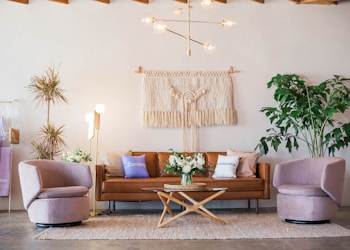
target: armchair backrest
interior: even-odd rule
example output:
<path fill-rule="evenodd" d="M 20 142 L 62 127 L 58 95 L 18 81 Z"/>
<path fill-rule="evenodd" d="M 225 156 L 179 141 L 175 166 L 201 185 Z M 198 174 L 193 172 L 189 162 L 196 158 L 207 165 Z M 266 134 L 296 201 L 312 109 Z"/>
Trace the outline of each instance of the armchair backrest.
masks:
<path fill-rule="evenodd" d="M 88 188 L 92 188 L 92 179 L 90 167 L 88 165 L 82 164 L 50 160 L 30 160 L 26 161 L 19 162 L 19 174 L 21 187 L 24 206 L 27 209 L 32 202 L 40 193 L 43 188 L 61 187 L 70 186 L 84 186 Z"/>
<path fill-rule="evenodd" d="M 345 171 L 345 160 L 338 157 L 317 157 L 313 158 L 309 158 L 298 160 L 289 161 L 277 164 L 275 168 L 273 180 L 273 186 L 278 188 L 282 185 L 288 184 L 297 185 L 313 185 L 318 186 L 336 202 L 339 204 L 341 203 Z"/>

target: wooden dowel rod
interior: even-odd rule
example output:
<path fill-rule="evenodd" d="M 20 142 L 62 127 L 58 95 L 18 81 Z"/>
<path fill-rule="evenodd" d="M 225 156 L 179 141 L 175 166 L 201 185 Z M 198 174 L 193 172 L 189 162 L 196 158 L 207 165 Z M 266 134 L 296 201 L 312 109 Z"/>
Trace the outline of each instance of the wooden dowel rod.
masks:
<path fill-rule="evenodd" d="M 240 71 L 233 68 L 235 67 L 231 66 L 229 67 L 229 71 L 228 71 L 230 74 L 235 73 L 239 73 Z M 144 73 L 143 67 L 141 66 L 139 66 L 137 70 L 136 69 L 135 73 Z"/>
<path fill-rule="evenodd" d="M 143 69 L 142 66 L 139 66 L 137 70 L 136 69 L 135 73 L 143 73 Z"/>

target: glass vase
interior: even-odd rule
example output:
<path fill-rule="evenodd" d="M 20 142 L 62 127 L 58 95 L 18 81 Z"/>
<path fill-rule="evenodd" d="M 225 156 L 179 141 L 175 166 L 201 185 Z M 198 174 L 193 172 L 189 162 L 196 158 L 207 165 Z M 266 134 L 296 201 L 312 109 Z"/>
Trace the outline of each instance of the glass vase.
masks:
<path fill-rule="evenodd" d="M 192 176 L 193 178 L 192 174 L 182 174 L 181 185 L 188 186 L 192 185 L 193 184 L 193 180 Z"/>

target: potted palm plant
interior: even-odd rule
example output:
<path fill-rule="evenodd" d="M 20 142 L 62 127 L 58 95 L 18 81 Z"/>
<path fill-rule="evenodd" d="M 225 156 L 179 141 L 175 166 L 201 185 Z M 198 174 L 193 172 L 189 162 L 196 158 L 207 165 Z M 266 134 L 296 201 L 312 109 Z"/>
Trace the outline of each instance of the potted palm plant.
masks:
<path fill-rule="evenodd" d="M 255 149 L 259 149 L 261 154 L 267 154 L 271 146 L 276 152 L 280 146 L 284 145 L 290 153 L 294 149 L 298 150 L 300 141 L 306 144 L 310 157 L 316 157 L 328 155 L 333 156 L 336 151 L 347 147 L 350 142 L 350 122 L 342 122 L 338 115 L 344 113 L 350 108 L 350 90 L 345 84 L 349 79 L 336 75 L 316 86 L 307 85 L 305 80 L 301 76 L 294 74 L 276 74 L 267 85 L 268 88 L 275 87 L 274 99 L 278 104 L 274 107 L 263 107 L 259 112 L 263 112 L 273 126 L 267 130 L 268 135 L 261 138 Z"/>
<path fill-rule="evenodd" d="M 62 147 L 66 145 L 62 137 L 63 129 L 64 125 L 57 127 L 51 123 L 50 118 L 50 111 L 51 105 L 62 102 L 67 103 L 68 101 L 66 97 L 64 96 L 63 91 L 60 87 L 60 83 L 59 72 L 53 67 L 49 67 L 45 73 L 45 74 L 40 77 L 38 76 L 33 77 L 31 83 L 28 87 L 34 95 L 34 101 L 37 101 L 38 106 L 39 104 L 46 105 L 47 111 L 47 115 L 46 124 L 39 130 L 38 140 L 32 142 L 37 159 L 52 159 L 56 156 L 62 152 Z"/>

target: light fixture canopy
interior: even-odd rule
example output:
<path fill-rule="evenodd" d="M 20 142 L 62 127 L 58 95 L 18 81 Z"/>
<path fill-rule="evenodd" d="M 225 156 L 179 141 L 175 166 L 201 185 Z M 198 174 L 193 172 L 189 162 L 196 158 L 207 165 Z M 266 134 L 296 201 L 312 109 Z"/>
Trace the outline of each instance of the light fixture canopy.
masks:
<path fill-rule="evenodd" d="M 236 23 L 231 19 L 225 19 L 221 21 L 213 21 L 191 20 L 191 10 L 192 8 L 190 0 L 187 0 L 187 20 L 169 19 L 160 19 L 153 17 L 144 17 L 141 22 L 145 25 L 153 24 L 153 29 L 155 33 L 160 34 L 167 32 L 171 33 L 178 36 L 187 39 L 187 55 L 191 57 L 191 42 L 193 42 L 203 46 L 203 49 L 207 52 L 212 53 L 216 48 L 216 46 L 210 42 L 201 42 L 192 38 L 191 35 L 191 23 L 210 24 L 216 24 L 220 25 L 225 29 L 229 29 L 233 27 Z M 169 22 L 187 23 L 187 33 L 188 34 L 184 35 L 168 28 L 168 26 L 164 23 Z M 212 6 L 215 1 L 213 0 L 201 0 L 201 5 L 203 8 L 208 9 Z M 184 14 L 184 9 L 181 7 L 175 7 L 173 10 L 173 14 L 177 16 Z"/>

